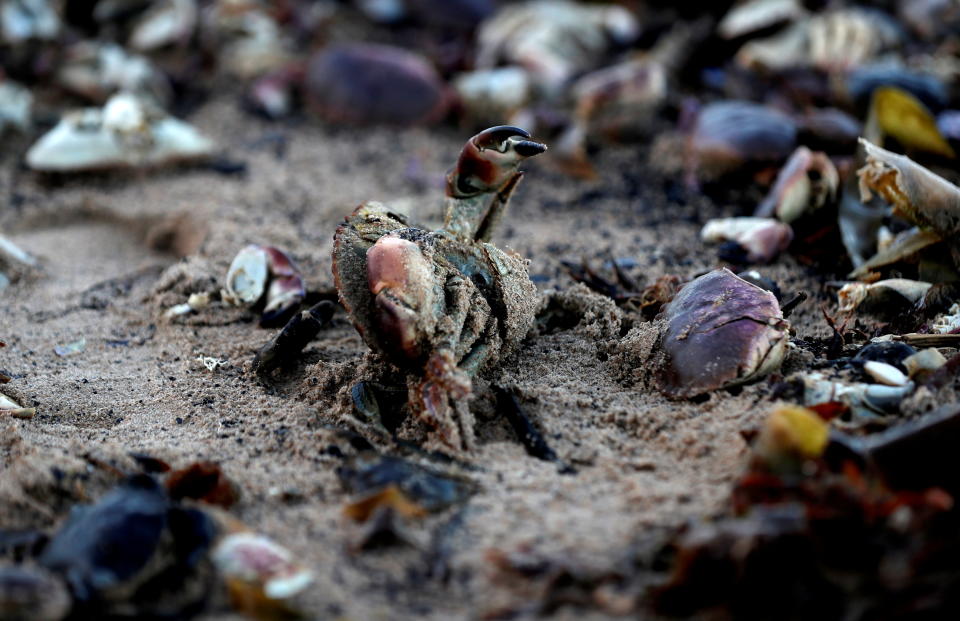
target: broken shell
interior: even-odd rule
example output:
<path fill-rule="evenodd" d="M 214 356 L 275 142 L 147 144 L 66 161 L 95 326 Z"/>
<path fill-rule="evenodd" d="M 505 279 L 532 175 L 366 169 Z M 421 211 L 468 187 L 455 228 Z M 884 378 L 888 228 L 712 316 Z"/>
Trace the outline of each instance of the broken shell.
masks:
<path fill-rule="evenodd" d="M 733 39 L 748 35 L 777 25 L 784 22 L 795 20 L 805 15 L 805 9 L 798 0 L 750 0 L 732 7 L 718 25 L 717 32 L 722 38 Z"/>
<path fill-rule="evenodd" d="M 791 117 L 774 109 L 758 104 L 742 101 L 723 101 L 709 104 L 700 111 L 688 142 L 688 147 L 691 164 L 703 176 L 711 178 L 733 171 L 749 163 L 777 163 L 786 159 L 796 146 L 797 125 Z"/>
<path fill-rule="evenodd" d="M 31 127 L 32 118 L 33 96 L 28 89 L 10 80 L 1 80 L 0 85 L 0 137 L 2 137 L 8 127 L 23 132 L 27 131 Z"/>
<path fill-rule="evenodd" d="M 935 319 L 931 327 L 932 332 L 940 334 L 951 334 L 960 329 L 960 304 L 955 304 L 950 308 L 948 313 L 940 316 Z"/>
<path fill-rule="evenodd" d="M 435 69 L 421 56 L 400 48 L 371 44 L 342 44 L 328 47 L 315 54 L 308 62 L 304 86 L 309 107 L 326 121 L 335 123 L 408 125 L 427 124 L 438 121 L 446 112 L 449 102 L 444 85 Z"/>
<path fill-rule="evenodd" d="M 194 32 L 198 21 L 198 8 L 196 0 L 163 0 L 156 3 L 141 17 L 137 21 L 133 28 L 129 41 L 130 46 L 141 51 L 148 51 L 158 49 L 170 45 L 188 43 Z"/>
<path fill-rule="evenodd" d="M 72 604 L 70 595 L 62 581 L 42 568 L 28 565 L 0 566 L 0 619 L 7 621 L 59 621 L 67 616 Z"/>
<path fill-rule="evenodd" d="M 858 171 L 862 201 L 869 201 L 875 191 L 894 208 L 894 214 L 903 217 L 915 224 L 932 229 L 945 238 L 960 233 L 960 188 L 912 161 L 910 158 L 887 151 L 861 138 L 867 156 L 865 166 Z"/>
<path fill-rule="evenodd" d="M 611 4 L 590 5 L 562 0 L 541 0 L 503 7 L 481 25 L 477 37 L 477 68 L 492 68 L 501 64 L 518 65 L 526 69 L 539 89 L 549 96 L 553 94 L 573 76 L 593 68 L 617 45 L 629 43 L 638 35 L 639 26 L 633 14 L 625 8 Z"/>
<path fill-rule="evenodd" d="M 56 76 L 57 82 L 66 89 L 96 103 L 102 103 L 115 93 L 123 91 L 150 97 L 162 104 L 171 97 L 171 87 L 164 74 L 157 69 L 144 57 L 128 53 L 120 45 L 85 41 L 73 46 L 67 50 L 65 59 Z"/>
<path fill-rule="evenodd" d="M 27 164 L 35 170 L 65 172 L 115 168 L 144 167 L 206 158 L 212 154 L 214 144 L 189 125 L 147 105 L 131 94 L 118 94 L 111 98 L 102 109 L 89 108 L 66 115 L 53 129 L 38 140 L 29 150 L 26 157 Z"/>
<path fill-rule="evenodd" d="M 804 387 L 803 404 L 808 407 L 829 403 L 844 403 L 856 417 L 865 420 L 875 419 L 882 414 L 894 414 L 898 412 L 900 403 L 914 390 L 915 385 L 912 381 L 902 386 L 889 386 L 861 383 L 850 383 L 829 379 L 822 372 L 813 372 L 802 376 Z"/>
<path fill-rule="evenodd" d="M 812 152 L 808 147 L 801 146 L 796 149 L 779 173 L 773 187 L 765 199 L 758 207 L 754 215 L 760 217 L 775 217 L 786 223 L 791 223 L 806 214 L 835 201 L 839 185 L 839 175 L 836 168 L 824 152 Z"/>
<path fill-rule="evenodd" d="M 264 606 L 283 606 L 283 600 L 290 599 L 308 587 L 313 580 L 313 573 L 298 563 L 290 552 L 267 537 L 249 532 L 240 532 L 227 535 L 216 545 L 212 552 L 213 562 L 225 580 L 235 607 L 248 612 L 259 610 Z"/>
<path fill-rule="evenodd" d="M 466 117 L 474 122 L 486 125 L 504 123 L 530 101 L 532 87 L 528 73 L 521 67 L 512 66 L 478 70 L 458 75 L 454 81 L 453 85 Z"/>
<path fill-rule="evenodd" d="M 690 397 L 721 388 L 733 386 L 755 380 L 778 369 L 787 351 L 789 323 L 783 319 L 777 300 L 773 294 L 745 281 L 723 267 L 701 276 L 684 286 L 664 310 L 666 326 L 661 336 L 661 348 L 665 358 L 658 373 L 659 389 L 670 397 Z"/>
<path fill-rule="evenodd" d="M 709 220 L 701 231 L 701 239 L 708 243 L 732 242 L 738 246 L 737 257 L 728 257 L 733 263 L 767 263 L 788 248 L 793 238 L 793 232 L 789 225 L 772 218 L 746 217 L 734 217 Z M 729 252 L 722 257 L 727 260 Z"/>
<path fill-rule="evenodd" d="M 241 250 L 233 260 L 228 270 L 224 290 L 221 297 L 228 304 L 239 306 L 244 305 L 249 306 L 255 304 L 263 295 L 266 288 L 268 276 L 268 257 L 264 247 L 257 245 L 249 245 Z"/>
<path fill-rule="evenodd" d="M 903 363 L 907 370 L 910 378 L 915 380 L 922 381 L 946 364 L 947 360 L 936 348 L 928 348 L 916 353 L 904 359 Z"/>
<path fill-rule="evenodd" d="M 875 361 L 866 361 L 863 367 L 865 372 L 876 381 L 887 386 L 904 386 L 909 382 L 908 377 L 895 367 L 886 363 Z"/>
<path fill-rule="evenodd" d="M 225 288 L 221 293 L 222 300 L 228 304 L 238 306 L 253 306 L 264 298 L 264 306 L 261 318 L 261 326 L 287 320 L 289 314 L 298 306 L 305 296 L 304 284 L 299 271 L 287 254 L 275 247 L 252 244 L 241 250 L 234 259 L 226 275 Z"/>
<path fill-rule="evenodd" d="M 24 408 L 17 402 L 0 392 L 0 414 L 7 414 L 15 418 L 26 419 L 32 418 L 36 412 L 36 408 Z"/>
<path fill-rule="evenodd" d="M 869 284 L 855 282 L 844 285 L 838 293 L 839 311 L 844 312 L 851 312 L 858 309 L 863 305 L 863 310 L 886 310 L 890 312 L 900 312 L 905 304 L 912 306 L 921 300 L 932 285 L 928 283 L 906 279 L 888 279 Z"/>

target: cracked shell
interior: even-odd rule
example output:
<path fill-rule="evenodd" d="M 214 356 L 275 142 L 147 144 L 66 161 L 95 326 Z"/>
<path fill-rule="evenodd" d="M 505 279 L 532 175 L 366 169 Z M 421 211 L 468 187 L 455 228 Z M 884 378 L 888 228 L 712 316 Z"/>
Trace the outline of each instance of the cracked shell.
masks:
<path fill-rule="evenodd" d="M 779 368 L 788 347 L 789 323 L 784 319 L 775 295 L 740 278 L 724 267 L 704 275 L 685 285 L 663 312 L 666 325 L 661 335 L 660 346 L 663 359 L 657 374 L 658 388 L 670 398 L 687 398 L 722 388 L 736 386 L 759 378 Z"/>

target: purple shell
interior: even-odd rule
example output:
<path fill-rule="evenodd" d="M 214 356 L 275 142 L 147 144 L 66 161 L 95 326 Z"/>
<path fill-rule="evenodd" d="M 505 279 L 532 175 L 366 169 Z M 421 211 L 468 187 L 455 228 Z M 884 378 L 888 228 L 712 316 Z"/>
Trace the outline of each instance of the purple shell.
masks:
<path fill-rule="evenodd" d="M 383 124 L 404 126 L 430 123 L 440 120 L 446 112 L 448 104 L 445 86 L 434 68 L 423 57 L 400 48 L 370 44 L 342 44 L 328 47 L 313 55 L 307 66 L 305 82 L 305 95 L 309 107 L 327 121 L 354 124 Z"/>
<path fill-rule="evenodd" d="M 778 302 L 773 294 L 738 277 L 724 267 L 699 277 L 684 286 L 663 312 L 667 324 L 661 337 L 660 345 L 663 359 L 657 374 L 659 389 L 668 396 L 678 398 L 691 397 L 721 388 L 744 383 L 771 372 L 779 367 L 787 349 L 789 324 L 783 317 Z"/>

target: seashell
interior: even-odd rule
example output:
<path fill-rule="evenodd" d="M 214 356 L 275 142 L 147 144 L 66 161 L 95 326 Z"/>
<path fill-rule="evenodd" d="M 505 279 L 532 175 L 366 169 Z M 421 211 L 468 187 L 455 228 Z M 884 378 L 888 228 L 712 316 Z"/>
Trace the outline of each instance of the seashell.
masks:
<path fill-rule="evenodd" d="M 516 66 L 476 70 L 460 74 L 454 79 L 453 86 L 466 117 L 478 123 L 487 124 L 504 123 L 529 102 L 532 96 L 532 85 L 527 71 Z"/>
<path fill-rule="evenodd" d="M 0 392 L 0 414 L 7 414 L 15 418 L 26 419 L 32 418 L 36 412 L 36 408 L 25 408 L 8 396 Z"/>
<path fill-rule="evenodd" d="M 765 164 L 778 163 L 786 159 L 795 148 L 798 130 L 796 123 L 791 117 L 772 108 L 751 102 L 739 101 L 722 101 L 706 105 L 700 112 L 688 141 L 688 149 L 691 162 L 701 176 L 711 178 L 736 170 L 747 164 Z"/>
<path fill-rule="evenodd" d="M 960 304 L 954 304 L 949 310 L 949 312 L 936 318 L 931 326 L 931 331 L 940 334 L 951 334 L 960 329 Z"/>
<path fill-rule="evenodd" d="M 861 143 L 866 151 L 866 165 L 857 171 L 862 201 L 869 201 L 875 192 L 894 207 L 894 214 L 922 227 L 931 229 L 941 236 L 947 238 L 960 232 L 960 188 L 902 155 L 893 153 L 862 139 Z"/>
<path fill-rule="evenodd" d="M 884 363 L 893 366 L 902 372 L 907 370 L 903 363 L 906 358 L 915 354 L 916 350 L 906 343 L 895 341 L 875 341 L 866 345 L 857 352 L 853 360 L 862 362 L 875 361 Z"/>
<path fill-rule="evenodd" d="M 909 258 L 926 248 L 942 241 L 942 237 L 937 232 L 930 230 L 921 230 L 915 227 L 900 233 L 892 240 L 881 240 L 879 228 L 877 232 L 878 243 L 877 253 L 866 261 L 861 261 L 860 265 L 849 274 L 847 278 L 862 278 L 877 268 L 895 263 Z M 844 220 L 840 220 L 843 225 Z"/>
<path fill-rule="evenodd" d="M 0 6 L 0 31 L 3 41 L 14 46 L 29 40 L 52 40 L 57 37 L 62 26 L 57 10 L 56 3 L 50 0 L 5 0 Z"/>
<path fill-rule="evenodd" d="M 839 184 L 839 175 L 836 168 L 828 157 L 823 152 L 813 152 L 806 147 L 800 146 L 794 152 L 780 171 L 770 192 L 757 208 L 754 215 L 760 217 L 775 217 L 782 222 L 791 223 L 806 214 L 836 201 Z"/>
<path fill-rule="evenodd" d="M 667 323 L 660 337 L 662 359 L 657 376 L 659 388 L 667 396 L 677 398 L 690 397 L 721 388 L 742 384 L 759 378 L 778 369 L 787 351 L 789 323 L 783 319 L 778 302 L 773 294 L 745 281 L 723 267 L 701 276 L 684 286 L 662 312 Z"/>
<path fill-rule="evenodd" d="M 10 128 L 24 133 L 30 129 L 32 121 L 33 95 L 28 89 L 10 80 L 1 80 L 0 85 L 0 138 Z"/>
<path fill-rule="evenodd" d="M 134 24 L 128 43 L 133 48 L 142 51 L 149 51 L 172 45 L 187 43 L 193 35 L 198 22 L 199 13 L 196 0 L 163 0 L 152 5 Z"/>
<path fill-rule="evenodd" d="M 382 45 L 356 43 L 335 45 L 322 49 L 311 57 L 307 66 L 304 84 L 306 100 L 310 108 L 326 121 L 333 123 L 407 125 L 429 124 L 439 120 L 445 115 L 449 103 L 444 84 L 435 69 L 421 56 L 403 49 Z"/>
<path fill-rule="evenodd" d="M 701 240 L 708 243 L 732 242 L 739 247 L 738 252 L 747 263 L 768 263 L 788 248 L 793 238 L 793 233 L 790 226 L 772 218 L 748 217 L 732 217 L 709 220 L 701 231 Z"/>
<path fill-rule="evenodd" d="M 159 104 L 167 102 L 171 96 L 171 87 L 165 75 L 156 68 L 145 57 L 129 53 L 117 44 L 84 41 L 68 48 L 64 62 L 58 70 L 55 78 L 59 85 L 71 92 L 96 103 L 103 103 L 112 95 L 118 92 L 126 92 L 149 98 Z"/>
<path fill-rule="evenodd" d="M 872 378 L 876 381 L 887 386 L 905 386 L 909 381 L 908 377 L 894 366 L 886 363 L 871 360 L 864 363 L 863 370 Z"/>
<path fill-rule="evenodd" d="M 213 143 L 184 122 L 166 115 L 129 94 L 118 94 L 111 98 L 102 109 L 89 108 L 66 115 L 59 123 L 32 146 L 26 156 L 27 164 L 34 170 L 52 172 L 71 172 L 117 168 L 144 167 L 208 158 L 213 152 Z"/>
<path fill-rule="evenodd" d="M 885 310 L 889 312 L 898 312 L 906 304 L 912 306 L 921 300 L 933 284 L 906 279 L 888 279 L 869 284 L 855 282 L 844 285 L 838 293 L 839 311 L 844 312 L 852 312 L 859 309 L 863 306 L 863 310 Z"/>
<path fill-rule="evenodd" d="M 228 270 L 221 296 L 225 303 L 236 306 L 253 306 L 263 299 L 264 306 L 260 321 L 263 326 L 287 320 L 289 314 L 298 306 L 305 296 L 304 284 L 299 271 L 287 254 L 275 247 L 252 244 L 244 248 L 237 254 Z"/>
<path fill-rule="evenodd" d="M 285 50 L 282 31 L 276 20 L 269 14 L 252 3 L 239 9 L 231 3 L 217 2 L 214 7 L 212 13 L 213 26 L 220 40 L 219 60 L 227 71 L 242 79 L 251 79 L 282 66 L 290 60 L 290 54 Z"/>
<path fill-rule="evenodd" d="M 211 555 L 214 565 L 225 581 L 234 607 L 254 616 L 265 614 L 271 619 L 289 610 L 287 601 L 303 591 L 313 582 L 314 577 L 312 572 L 298 563 L 293 554 L 267 537 L 249 532 L 239 532 L 226 535 L 215 546 Z"/>
<path fill-rule="evenodd" d="M 937 154 L 949 158 L 956 158 L 956 153 L 939 131 L 936 121 L 921 101 L 906 91 L 890 86 L 882 86 L 874 90 L 867 126 L 867 138 L 879 142 L 885 136 L 893 137 L 906 148 Z"/>
<path fill-rule="evenodd" d="M 72 606 L 71 597 L 66 587 L 60 579 L 40 567 L 29 565 L 0 566 L 0 619 L 7 621 L 59 621 L 67 616 Z"/>
<path fill-rule="evenodd" d="M 941 368 L 948 360 L 935 348 L 929 348 L 920 351 L 904 359 L 903 363 L 907 370 L 909 378 L 922 381 Z"/>
<path fill-rule="evenodd" d="M 793 21 L 806 15 L 806 11 L 799 0 L 749 0 L 732 7 L 723 18 L 717 28 L 717 33 L 724 39 L 734 39 L 755 33 L 788 21 Z"/>
<path fill-rule="evenodd" d="M 828 379 L 822 372 L 814 372 L 801 376 L 804 387 L 803 405 L 811 407 L 827 403 L 843 403 L 859 418 L 868 420 L 884 414 L 896 414 L 899 410 L 899 405 L 916 387 L 912 381 L 902 386 L 885 386 L 876 384 L 852 383 Z"/>
<path fill-rule="evenodd" d="M 548 95 L 554 94 L 573 76 L 596 67 L 615 46 L 629 43 L 638 35 L 639 26 L 633 14 L 625 8 L 610 4 L 590 5 L 562 0 L 537 0 L 532 2 L 505 6 L 480 26 L 477 37 L 477 68 L 488 69 L 503 64 L 520 66 L 527 70 L 539 90 Z"/>

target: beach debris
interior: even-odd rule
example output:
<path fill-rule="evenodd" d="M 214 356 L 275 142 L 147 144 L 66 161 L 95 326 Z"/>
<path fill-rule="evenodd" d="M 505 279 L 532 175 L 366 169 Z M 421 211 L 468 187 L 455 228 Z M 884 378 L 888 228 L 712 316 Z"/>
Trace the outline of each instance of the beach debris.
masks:
<path fill-rule="evenodd" d="M 131 94 L 122 93 L 112 96 L 102 109 L 90 108 L 66 114 L 58 124 L 31 147 L 26 156 L 27 163 L 31 169 L 47 172 L 71 172 L 118 168 L 138 168 L 205 159 L 212 156 L 214 145 L 189 124 L 169 116 L 154 106 Z"/>
<path fill-rule="evenodd" d="M 526 70 L 517 66 L 508 66 L 474 70 L 457 75 L 453 82 L 453 87 L 464 117 L 471 122 L 485 124 L 506 122 L 530 102 L 533 96 L 531 80 Z"/>
<path fill-rule="evenodd" d="M 903 364 L 910 378 L 915 381 L 923 383 L 927 380 L 937 371 L 946 364 L 947 360 L 939 350 L 931 347 L 920 351 L 904 359 Z"/>
<path fill-rule="evenodd" d="M 932 74 L 911 69 L 900 64 L 885 62 L 879 62 L 854 69 L 848 73 L 842 83 L 842 92 L 837 94 L 850 105 L 861 111 L 868 111 L 873 99 L 873 94 L 878 88 L 893 87 L 910 94 L 920 100 L 927 109 L 933 112 L 938 112 L 944 108 L 950 100 L 949 90 L 943 80 Z"/>
<path fill-rule="evenodd" d="M 911 381 L 895 386 L 873 383 L 853 382 L 830 378 L 824 372 L 814 371 L 801 376 L 804 387 L 803 405 L 812 409 L 826 404 L 841 404 L 853 415 L 850 421 L 845 420 L 834 424 L 843 427 L 857 428 L 865 424 L 882 422 L 884 416 L 899 414 L 901 402 L 914 391 L 916 384 Z"/>
<path fill-rule="evenodd" d="M 872 142 L 879 144 L 885 136 L 893 137 L 910 152 L 912 150 L 935 154 L 950 158 L 956 158 L 956 153 L 940 132 L 935 118 L 918 98 L 903 90 L 892 86 L 884 86 L 875 88 L 865 131 L 866 138 Z"/>
<path fill-rule="evenodd" d="M 265 5 L 253 2 L 217 2 L 208 16 L 211 28 L 215 31 L 218 44 L 218 59 L 222 67 L 229 73 L 242 79 L 252 79 L 288 64 L 291 60 L 291 56 L 287 51 L 283 33 L 280 25 Z"/>
<path fill-rule="evenodd" d="M 876 361 L 866 361 L 863 366 L 864 372 L 877 382 L 889 386 L 906 386 L 910 379 L 895 366 L 882 362 Z"/>
<path fill-rule="evenodd" d="M 888 314 L 897 314 L 905 309 L 914 307 L 922 300 L 932 285 L 929 283 L 900 278 L 882 280 L 869 284 L 858 282 L 847 283 L 838 292 L 839 311 L 844 312 L 852 312 L 857 310 L 882 312 Z"/>
<path fill-rule="evenodd" d="M 467 400 L 472 391 L 472 377 L 495 367 L 496 361 L 514 349 L 532 327 L 540 300 L 523 260 L 488 243 L 522 174 L 516 169 L 525 159 L 546 151 L 546 146 L 531 140 L 529 133 L 516 127 L 500 126 L 485 130 L 467 141 L 452 172 L 448 173 L 445 224 L 436 232 L 410 227 L 405 216 L 395 213 L 382 203 L 368 202 L 358 207 L 335 232 L 332 270 L 341 302 L 368 346 L 401 368 L 413 371 L 409 384 L 411 410 L 434 431 L 438 440 L 450 448 L 472 447 L 473 430 Z"/>
<path fill-rule="evenodd" d="M 906 372 L 907 368 L 904 363 L 907 358 L 917 353 L 915 349 L 906 343 L 890 340 L 892 341 L 884 341 L 872 342 L 864 346 L 856 353 L 852 359 L 853 361 L 863 363 L 870 361 L 881 362 L 895 367 L 902 372 Z"/>
<path fill-rule="evenodd" d="M 860 142 L 866 153 L 866 165 L 857 171 L 859 178 L 862 201 L 869 201 L 875 193 L 893 206 L 895 215 L 921 227 L 932 230 L 942 237 L 947 238 L 960 232 L 960 188 L 906 157 L 883 149 L 861 138 Z"/>
<path fill-rule="evenodd" d="M 83 337 L 75 341 L 60 345 L 55 345 L 54 350 L 55 354 L 61 357 L 66 357 L 81 353 L 86 349 L 86 339 Z"/>
<path fill-rule="evenodd" d="M 225 287 L 221 292 L 221 299 L 227 304 L 235 306 L 254 307 L 262 302 L 263 306 L 261 314 L 260 325 L 266 327 L 284 323 L 299 306 L 305 295 L 304 282 L 299 270 L 287 254 L 276 247 L 251 244 L 242 249 L 233 260 L 226 275 Z"/>
<path fill-rule="evenodd" d="M 767 217 L 733 217 L 708 220 L 701 231 L 700 238 L 706 243 L 723 243 L 720 252 L 720 258 L 733 263 L 741 264 L 768 263 L 789 247 L 793 239 L 793 232 L 790 226 L 776 219 Z"/>
<path fill-rule="evenodd" d="M 835 108 L 812 108 L 797 119 L 800 126 L 799 142 L 815 150 L 841 154 L 850 153 L 855 150 L 858 137 L 862 135 L 863 131 L 862 123 L 855 117 L 842 110 Z"/>
<path fill-rule="evenodd" d="M 265 536 L 250 532 L 235 532 L 223 536 L 214 546 L 211 555 L 214 565 L 227 587 L 231 603 L 235 609 L 259 619 L 278 619 L 296 615 L 293 599 L 311 585 L 314 579 L 313 572 L 299 563 L 291 552 Z"/>
<path fill-rule="evenodd" d="M 344 486 L 355 497 L 345 509 L 345 514 L 358 521 L 367 521 L 379 506 L 389 506 L 401 515 L 408 517 L 420 517 L 427 514 L 439 512 L 464 501 L 473 492 L 472 487 L 468 482 L 395 456 L 368 454 L 360 454 L 339 468 L 337 472 Z"/>
<path fill-rule="evenodd" d="M 536 0 L 520 4 L 504 6 L 480 26 L 477 36 L 477 68 L 487 69 L 502 65 L 518 65 L 528 72 L 538 92 L 548 97 L 558 94 L 559 89 L 576 75 L 596 67 L 607 56 L 617 48 L 633 41 L 639 33 L 639 24 L 633 14 L 625 8 L 614 4 L 588 4 L 562 0 Z"/>
<path fill-rule="evenodd" d="M 510 424 L 522 445 L 530 456 L 557 464 L 560 468 L 561 473 L 570 474 L 576 471 L 564 462 L 549 445 L 546 439 L 530 419 L 515 393 L 515 392 L 498 386 L 496 390 L 497 400 L 497 411 L 505 417 Z"/>
<path fill-rule="evenodd" d="M 784 405 L 773 410 L 764 423 L 753 447 L 753 454 L 765 467 L 775 472 L 788 474 L 800 472 L 807 460 L 816 459 L 821 456 L 828 443 L 829 426 L 816 412 L 800 406 L 792 405 Z"/>
<path fill-rule="evenodd" d="M 940 334 L 951 334 L 960 330 L 960 304 L 954 304 L 946 313 L 937 317 L 934 321 L 931 327 L 932 332 Z"/>
<path fill-rule="evenodd" d="M 69 614 L 72 604 L 69 592 L 61 580 L 41 567 L 26 564 L 14 565 L 0 565 L 0 617 L 6 621 L 59 621 Z"/>
<path fill-rule="evenodd" d="M 279 333 L 259 350 L 253 361 L 252 366 L 253 371 L 261 376 L 267 376 L 274 370 L 297 360 L 304 348 L 315 338 L 322 328 L 328 325 L 335 311 L 335 305 L 329 301 L 322 301 L 312 307 L 293 315 Z"/>
<path fill-rule="evenodd" d="M 0 136 L 3 136 L 8 128 L 24 133 L 30 129 L 32 122 L 33 96 L 30 90 L 19 84 L 8 79 L 0 79 Z"/>
<path fill-rule="evenodd" d="M 36 413 L 36 408 L 25 408 L 8 396 L 0 392 L 0 414 L 6 414 L 15 418 L 24 419 L 31 419 Z"/>
<path fill-rule="evenodd" d="M 141 474 L 129 477 L 93 505 L 77 505 L 38 557 L 40 564 L 65 580 L 74 598 L 77 613 L 96 616 L 109 614 L 111 610 L 132 609 L 143 615 L 158 614 L 174 615 L 205 600 L 209 590 L 200 577 L 203 572 L 196 571 L 213 539 L 213 524 L 202 512 L 171 505 L 165 491 L 153 477 Z M 192 590 L 189 585 L 191 580 L 197 581 Z"/>
<path fill-rule="evenodd" d="M 224 473 L 218 464 L 213 462 L 201 461 L 192 464 L 184 468 L 169 472 L 165 482 L 165 486 L 170 498 L 176 502 L 187 498 L 201 501 L 205 503 L 228 508 L 237 502 L 239 495 L 237 487 Z"/>
<path fill-rule="evenodd" d="M 187 302 L 170 307 L 164 314 L 165 319 L 170 319 L 202 310 L 209 306 L 211 300 L 211 296 L 210 292 L 200 292 L 191 294 L 188 298 Z"/>
<path fill-rule="evenodd" d="M 47 41 L 55 39 L 59 34 L 62 24 L 56 8 L 56 3 L 50 0 L 5 0 L 0 6 L 0 31 L 3 41 L 14 46 L 30 40 Z"/>
<path fill-rule="evenodd" d="M 684 286 L 662 312 L 666 324 L 660 336 L 661 359 L 657 375 L 658 388 L 671 398 L 688 398 L 712 391 L 753 381 L 778 369 L 786 353 L 789 339 L 789 322 L 783 319 L 779 303 L 773 294 L 740 278 L 724 267 L 699 277 Z"/>
<path fill-rule="evenodd" d="M 186 46 L 193 36 L 199 20 L 199 9 L 197 0 L 162 0 L 151 5 L 136 21 L 129 36 L 128 44 L 135 49 L 142 51 L 151 51 L 170 46 Z"/>
<path fill-rule="evenodd" d="M 58 69 L 55 80 L 65 89 L 95 103 L 101 104 L 117 92 L 125 92 L 149 99 L 161 106 L 171 98 L 171 87 L 165 75 L 155 67 L 145 57 L 129 53 L 122 47 L 114 43 L 103 43 L 83 40 L 67 49 L 65 59 Z"/>
<path fill-rule="evenodd" d="M 304 82 L 305 97 L 308 108 L 330 123 L 369 124 L 382 124 L 403 126 L 429 124 L 440 120 L 446 113 L 450 101 L 445 86 L 434 67 L 422 56 L 404 49 L 384 45 L 363 43 L 335 44 L 322 49 L 312 56 L 308 62 Z"/>
<path fill-rule="evenodd" d="M 780 164 L 795 150 L 799 127 L 792 117 L 770 107 L 746 101 L 721 101 L 708 104 L 700 110 L 692 131 L 687 140 L 687 165 L 689 171 L 704 179 L 709 180 L 740 169 L 747 165 Z"/>
<path fill-rule="evenodd" d="M 821 152 L 814 152 L 804 146 L 800 146 L 793 153 L 780 171 L 773 186 L 765 199 L 758 206 L 754 215 L 758 217 L 775 217 L 785 223 L 791 223 L 802 217 L 836 201 L 839 184 L 839 175 L 836 168 L 827 155 Z"/>
<path fill-rule="evenodd" d="M 27 268 L 35 267 L 38 263 L 36 258 L 21 248 L 0 232 L 0 259 Z"/>
<path fill-rule="evenodd" d="M 806 12 L 801 2 L 797 0 L 750 0 L 736 4 L 730 9 L 717 26 L 717 34 L 726 39 L 737 39 L 781 24 L 794 21 L 805 16 Z"/>

